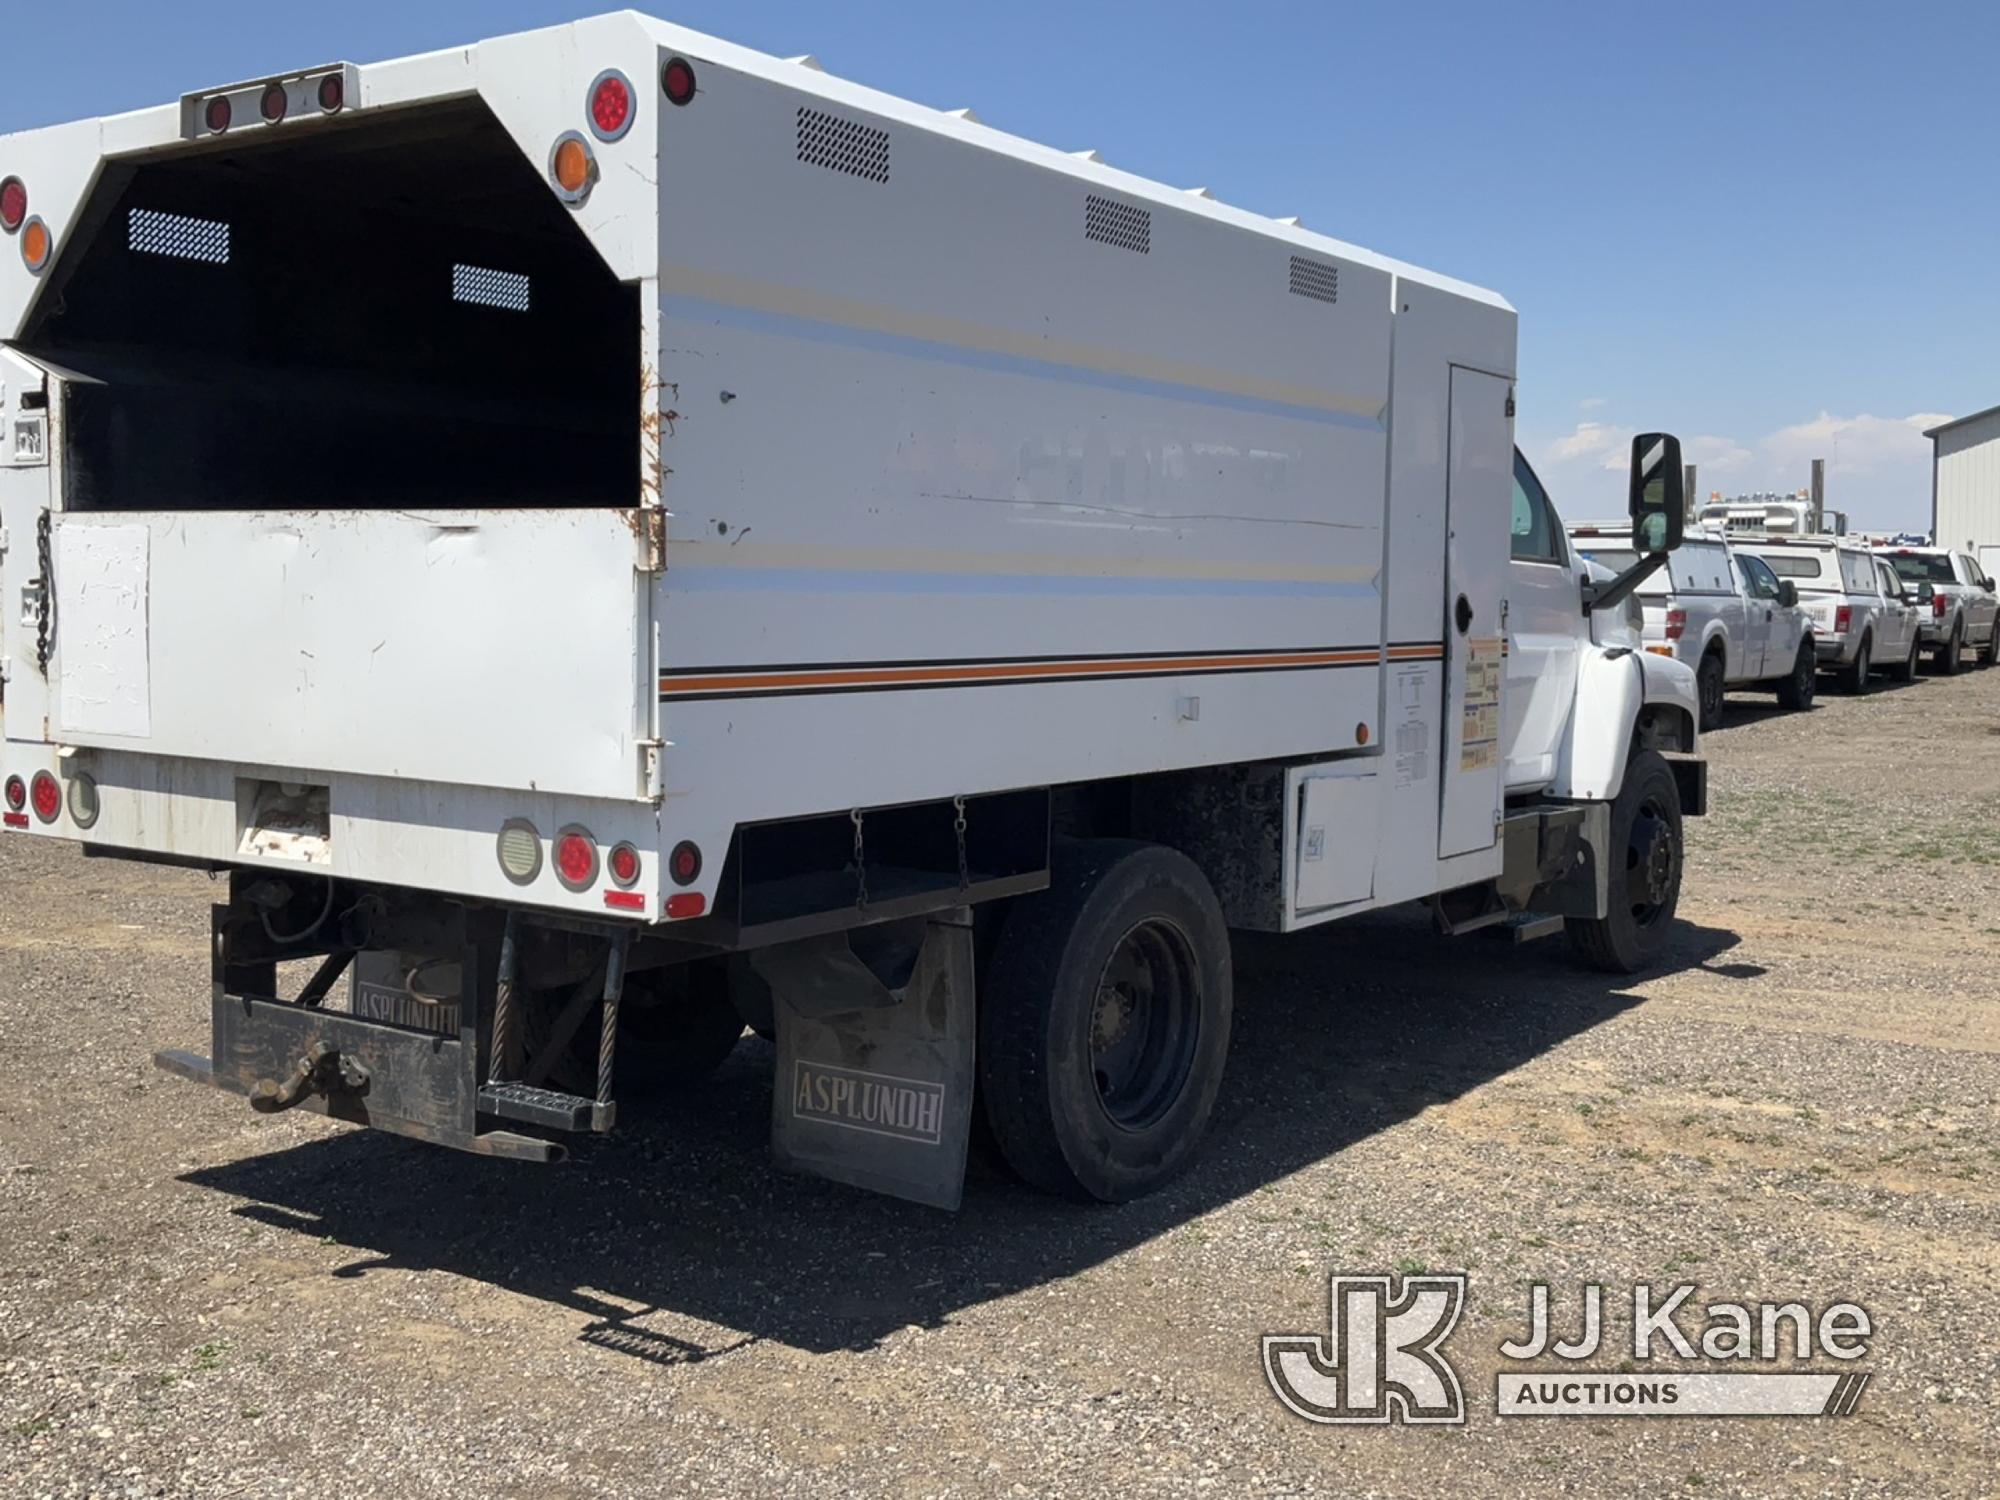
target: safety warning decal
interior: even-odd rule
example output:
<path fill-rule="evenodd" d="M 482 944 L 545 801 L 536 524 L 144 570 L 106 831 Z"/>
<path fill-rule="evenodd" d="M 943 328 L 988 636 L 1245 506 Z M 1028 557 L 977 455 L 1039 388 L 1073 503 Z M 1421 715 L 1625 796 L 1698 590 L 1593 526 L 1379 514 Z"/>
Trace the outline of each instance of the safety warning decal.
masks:
<path fill-rule="evenodd" d="M 1500 724 L 1499 700 L 1503 668 L 1502 643 L 1499 638 L 1468 639 L 1462 709 L 1460 771 L 1480 771 L 1497 765 Z"/>

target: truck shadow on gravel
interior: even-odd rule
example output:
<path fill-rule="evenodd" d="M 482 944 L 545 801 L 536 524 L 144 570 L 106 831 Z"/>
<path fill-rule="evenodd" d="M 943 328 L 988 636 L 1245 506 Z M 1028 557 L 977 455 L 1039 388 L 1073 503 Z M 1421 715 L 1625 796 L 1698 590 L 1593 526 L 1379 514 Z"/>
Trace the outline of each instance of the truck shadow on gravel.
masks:
<path fill-rule="evenodd" d="M 767 1149 L 773 1049 L 751 1036 L 709 1082 L 673 1100 L 629 1113 L 615 1137 L 583 1141 L 567 1166 L 537 1167 L 490 1161 L 381 1134 L 336 1128 L 307 1144 L 189 1173 L 182 1180 L 245 1200 L 233 1211 L 248 1220 L 361 1251 L 334 1275 L 362 1279 L 381 1271 L 439 1269 L 543 1301 L 583 1318 L 582 1340 L 655 1362 L 697 1362 L 764 1339 L 811 1351 L 865 1348 L 907 1325 L 937 1326 L 963 1308 L 1075 1275 L 1482 1084 L 1641 1003 L 1633 984 L 1573 967 L 1559 939 L 1519 950 L 1491 934 L 1453 940 L 1434 936 L 1423 914 L 1393 911 L 1286 938 L 1237 936 L 1237 1008 L 1229 1070 L 1209 1142 L 1193 1171 L 1154 1197 L 1117 1208 L 1058 1202 L 1018 1185 L 976 1152 L 961 1213 L 946 1214 L 772 1170 Z M 1732 932 L 1683 923 L 1659 973 L 1696 968 L 1732 980 L 1762 973 L 1753 965 L 1715 962 L 1739 941 Z"/>

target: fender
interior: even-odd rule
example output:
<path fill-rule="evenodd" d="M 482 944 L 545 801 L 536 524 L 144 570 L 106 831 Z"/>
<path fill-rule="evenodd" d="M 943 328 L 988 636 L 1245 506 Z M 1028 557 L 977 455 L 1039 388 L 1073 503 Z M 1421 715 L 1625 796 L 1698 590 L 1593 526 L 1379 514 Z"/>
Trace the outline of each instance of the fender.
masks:
<path fill-rule="evenodd" d="M 1559 752 L 1556 776 L 1547 792 L 1555 798 L 1608 802 L 1618 795 L 1642 716 L 1661 716 L 1675 727 L 1676 750 L 1696 751 L 1697 697 L 1694 671 L 1679 661 L 1626 648 L 1586 645 L 1579 653 L 1576 710 Z"/>

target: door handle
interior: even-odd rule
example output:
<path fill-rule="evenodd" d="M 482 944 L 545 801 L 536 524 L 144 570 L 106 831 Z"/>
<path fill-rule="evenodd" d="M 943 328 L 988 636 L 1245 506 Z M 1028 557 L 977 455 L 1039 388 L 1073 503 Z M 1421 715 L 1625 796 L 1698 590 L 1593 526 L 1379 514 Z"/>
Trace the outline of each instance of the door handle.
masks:
<path fill-rule="evenodd" d="M 1474 617 L 1474 610 L 1466 596 L 1462 593 L 1457 596 L 1454 615 L 1457 630 L 1460 635 L 1466 635 Z"/>

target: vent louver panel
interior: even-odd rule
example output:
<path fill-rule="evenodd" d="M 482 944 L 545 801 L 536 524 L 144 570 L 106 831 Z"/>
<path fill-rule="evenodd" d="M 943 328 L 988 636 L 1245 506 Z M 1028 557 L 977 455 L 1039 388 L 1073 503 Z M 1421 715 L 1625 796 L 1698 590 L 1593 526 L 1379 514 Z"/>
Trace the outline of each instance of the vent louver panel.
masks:
<path fill-rule="evenodd" d="M 1118 201 L 1092 194 L 1086 197 L 1085 237 L 1090 240 L 1143 254 L 1149 253 L 1151 216 L 1149 212 Z"/>
<path fill-rule="evenodd" d="M 797 112 L 797 160 L 879 183 L 889 181 L 889 132 L 821 110 L 800 107 Z"/>
<path fill-rule="evenodd" d="M 1334 304 L 1338 298 L 1338 267 L 1299 256 L 1292 256 L 1290 260 L 1289 289 L 1292 294 Z"/>
<path fill-rule="evenodd" d="M 213 264 L 226 264 L 230 257 L 230 227 L 227 223 L 161 211 L 133 208 L 128 215 L 128 248 L 134 252 L 167 256 Z"/>

